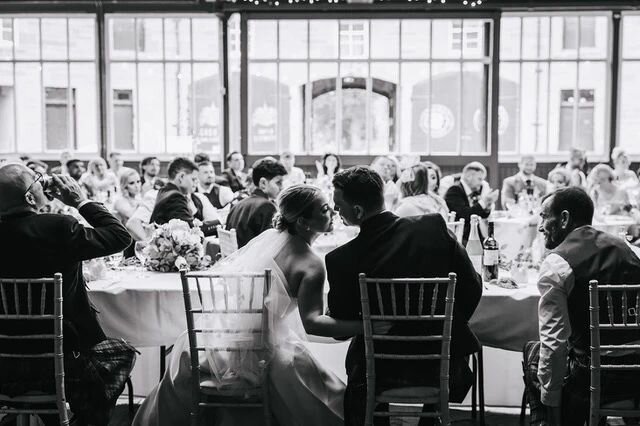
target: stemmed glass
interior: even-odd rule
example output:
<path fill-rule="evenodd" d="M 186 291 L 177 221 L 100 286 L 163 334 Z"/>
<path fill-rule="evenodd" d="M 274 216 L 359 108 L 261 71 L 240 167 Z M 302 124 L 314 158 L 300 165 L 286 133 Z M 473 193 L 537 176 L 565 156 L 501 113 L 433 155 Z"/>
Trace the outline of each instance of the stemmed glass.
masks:
<path fill-rule="evenodd" d="M 142 241 L 136 241 L 134 246 L 135 254 L 137 258 L 140 262 L 143 268 L 144 268 L 146 259 L 146 254 L 144 253 L 144 249 L 146 248 L 149 243 L 148 241 L 144 241 L 140 240 Z"/>

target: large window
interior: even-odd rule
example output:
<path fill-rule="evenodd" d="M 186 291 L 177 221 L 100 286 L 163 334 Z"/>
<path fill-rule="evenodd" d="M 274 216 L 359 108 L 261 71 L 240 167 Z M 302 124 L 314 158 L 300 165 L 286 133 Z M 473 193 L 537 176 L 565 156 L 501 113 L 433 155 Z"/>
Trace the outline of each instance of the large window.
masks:
<path fill-rule="evenodd" d="M 619 132 L 618 144 L 634 154 L 640 154 L 640 39 L 638 35 L 640 31 L 640 15 L 632 14 L 624 14 L 622 22 L 622 46 L 620 80 L 620 88 L 619 115 Z"/>
<path fill-rule="evenodd" d="M 501 157 L 505 159 L 527 153 L 546 155 L 564 154 L 572 147 L 580 147 L 597 156 L 606 154 L 608 148 L 609 82 L 610 53 L 609 16 L 600 14 L 561 15 L 553 16 L 528 14 L 524 15 L 504 15 L 501 22 L 500 71 L 499 145 Z"/>
<path fill-rule="evenodd" d="M 47 17 L 14 17 L 3 15 L 0 19 L 0 153 L 56 154 L 66 150 L 83 153 L 98 153 L 99 143 L 96 72 L 96 18 L 78 15 Z"/>
<path fill-rule="evenodd" d="M 110 129 L 110 149 L 125 153 L 154 154 L 189 154 L 202 151 L 211 154 L 215 160 L 221 153 L 223 136 L 222 115 L 221 80 L 219 58 L 219 21 L 217 17 L 167 16 L 134 17 L 123 15 L 114 15 L 107 18 L 108 42 Z"/>
<path fill-rule="evenodd" d="M 489 54 L 490 21 L 465 19 L 360 19 L 354 20 L 318 19 L 308 20 L 248 20 L 248 150 L 253 154 L 265 154 L 288 150 L 303 154 L 319 154 L 330 151 L 348 154 L 414 153 L 444 155 L 471 154 L 487 154 L 487 85 L 491 61 Z"/>

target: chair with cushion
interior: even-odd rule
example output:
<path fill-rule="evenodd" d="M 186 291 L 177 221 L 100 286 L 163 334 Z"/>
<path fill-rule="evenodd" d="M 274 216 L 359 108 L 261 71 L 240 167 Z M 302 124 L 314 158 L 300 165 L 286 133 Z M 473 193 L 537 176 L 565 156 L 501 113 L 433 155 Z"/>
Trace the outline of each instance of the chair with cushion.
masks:
<path fill-rule="evenodd" d="M 621 362 L 615 362 L 616 356 L 633 354 L 640 355 L 640 285 L 599 285 L 597 280 L 592 280 L 589 287 L 590 307 L 590 335 L 591 341 L 590 352 L 590 373 L 591 377 L 590 396 L 590 415 L 589 426 L 595 426 L 599 424 L 601 417 L 611 416 L 622 417 L 640 417 L 640 392 L 634 400 L 618 401 L 602 405 L 601 376 L 601 371 L 619 371 L 640 373 L 640 362 L 633 360 L 629 363 Z M 601 344 L 602 335 L 611 336 L 621 332 L 628 332 L 636 329 L 637 340 L 623 344 Z M 600 298 L 604 294 L 606 301 L 606 322 L 602 322 L 605 316 L 600 315 Z M 605 356 L 606 364 L 601 363 L 601 356 Z"/>
<path fill-rule="evenodd" d="M 0 414 L 18 415 L 18 425 L 28 425 L 30 415 L 55 414 L 59 416 L 60 425 L 69 425 L 69 414 L 66 402 L 64 380 L 62 274 L 56 273 L 53 278 L 31 279 L 0 279 L 0 321 L 19 321 L 32 324 L 41 324 L 46 331 L 46 323 L 50 324 L 53 331 L 24 334 L 0 334 L 0 359 L 50 359 L 53 365 L 55 392 L 51 393 L 40 391 L 29 392 L 16 396 L 0 395 Z M 31 350 L 10 351 L 6 342 L 40 342 L 44 345 L 51 345 L 49 351 Z"/>
<path fill-rule="evenodd" d="M 456 278 L 456 274 L 451 273 L 448 278 L 397 278 L 391 279 L 367 278 L 365 274 L 359 274 L 364 332 L 366 367 L 367 393 L 365 425 L 373 425 L 374 417 L 421 417 L 440 418 L 442 425 L 450 425 L 449 404 L 449 367 L 451 334 Z M 376 390 L 376 363 L 380 360 L 393 360 L 397 362 L 430 360 L 439 362 L 439 386 L 416 386 L 388 389 L 380 392 Z M 436 334 L 424 335 L 391 334 L 395 327 L 389 333 L 382 335 L 373 334 L 372 324 L 377 321 L 390 321 L 395 325 L 409 321 L 433 326 Z M 430 413 L 425 410 L 394 412 L 378 409 L 378 404 L 423 404 L 434 409 Z M 421 346 L 419 353 L 399 353 L 384 349 L 384 344 L 391 342 L 414 343 Z"/>
<path fill-rule="evenodd" d="M 462 244 L 464 230 L 465 220 L 464 218 L 460 219 L 460 220 L 452 222 L 447 222 L 447 226 L 455 235 L 458 242 Z"/>
<path fill-rule="evenodd" d="M 271 269 L 260 273 L 229 273 L 221 274 L 181 272 L 184 301 L 187 321 L 191 363 L 192 397 L 191 426 L 197 425 L 200 412 L 209 407 L 246 408 L 263 408 L 266 426 L 270 424 L 271 416 L 269 405 L 267 378 L 269 368 L 267 347 L 268 339 L 267 314 L 263 303 L 271 284 Z M 200 352 L 205 352 L 207 362 L 199 362 Z M 221 369 L 212 372 L 212 364 Z M 236 377 L 226 381 L 225 377 Z M 242 368 L 243 374 L 236 374 Z"/>
<path fill-rule="evenodd" d="M 225 230 L 222 226 L 218 226 L 218 236 L 220 244 L 220 258 L 224 258 L 228 256 L 232 253 L 238 250 L 238 245 L 236 231 L 235 229 Z"/>

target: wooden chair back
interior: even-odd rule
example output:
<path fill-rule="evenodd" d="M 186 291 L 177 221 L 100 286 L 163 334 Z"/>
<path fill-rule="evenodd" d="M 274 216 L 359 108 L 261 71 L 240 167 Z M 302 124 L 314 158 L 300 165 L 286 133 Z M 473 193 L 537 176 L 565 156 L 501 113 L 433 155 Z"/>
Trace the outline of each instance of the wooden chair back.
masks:
<path fill-rule="evenodd" d="M 236 230 L 232 229 L 227 231 L 222 226 L 218 226 L 217 228 L 220 245 L 220 257 L 224 258 L 228 256 L 232 253 L 238 250 L 238 244 Z"/>
<path fill-rule="evenodd" d="M 271 270 L 267 269 L 260 273 L 189 273 L 181 271 L 181 276 L 190 350 L 192 379 L 192 392 L 191 425 L 197 425 L 200 410 L 209 407 L 262 407 L 265 414 L 265 420 L 269 425 L 270 417 L 267 377 L 268 377 L 268 319 L 264 301 L 271 285 Z M 226 397 L 244 397 L 242 389 L 236 395 L 232 390 L 225 393 L 225 400 L 221 402 L 212 401 L 201 384 L 201 368 L 199 360 L 199 353 L 207 351 L 211 353 L 222 352 L 230 353 L 253 352 L 261 359 L 261 387 L 262 394 L 259 402 L 247 402 L 230 400 Z M 221 341 L 230 336 L 248 336 L 252 337 L 239 345 L 219 345 L 215 343 L 219 335 Z M 245 318 L 244 324 L 236 319 Z"/>
<path fill-rule="evenodd" d="M 640 285 L 599 285 L 597 280 L 592 280 L 589 287 L 590 309 L 590 336 L 591 340 L 590 353 L 591 357 L 590 364 L 591 385 L 590 390 L 590 426 L 597 426 L 601 416 L 612 416 L 635 417 L 640 416 L 640 410 L 637 405 L 632 408 L 619 409 L 601 405 L 601 371 L 633 371 L 640 372 L 640 364 L 601 364 L 601 357 L 604 353 L 608 356 L 624 353 L 633 353 L 640 354 Z M 637 330 L 638 341 L 621 344 L 601 344 L 602 332 L 610 334 Z M 600 305 L 601 295 L 606 301 L 606 315 L 601 315 L 601 307 L 605 309 L 605 305 Z"/>
<path fill-rule="evenodd" d="M 448 278 L 395 278 L 391 279 L 367 278 L 365 274 L 359 274 L 359 280 L 364 330 L 367 388 L 366 412 L 365 425 L 372 425 L 374 416 L 392 417 L 391 412 L 377 411 L 376 406 L 381 403 L 395 403 L 434 404 L 437 408 L 432 412 L 407 413 L 403 412 L 393 415 L 402 416 L 441 418 L 442 425 L 450 425 L 450 418 L 448 406 L 449 394 L 449 369 L 450 347 L 456 277 L 456 273 L 450 273 Z M 396 398 L 384 397 L 376 393 L 376 360 L 391 360 L 402 361 L 431 360 L 440 362 L 440 373 L 439 388 L 435 389 L 435 396 L 423 397 L 417 396 Z M 381 335 L 373 334 L 372 324 L 377 321 L 389 321 L 393 323 L 399 323 L 407 321 L 438 324 L 438 334 L 405 335 L 393 334 L 393 329 L 387 334 Z M 408 342 L 425 343 L 425 347 L 431 342 L 440 343 L 440 352 L 413 354 L 384 353 L 376 347 L 376 342 Z"/>
<path fill-rule="evenodd" d="M 460 219 L 460 220 L 452 222 L 447 222 L 447 226 L 455 235 L 458 241 L 462 244 L 464 231 L 465 221 L 464 217 Z"/>
<path fill-rule="evenodd" d="M 67 410 L 64 381 L 63 326 L 63 309 L 62 276 L 59 272 L 52 278 L 28 279 L 20 279 L 0 278 L 0 322 L 6 321 L 12 324 L 16 321 L 39 324 L 44 328 L 47 322 L 52 324 L 53 334 L 48 333 L 30 334 L 0 334 L 0 359 L 51 359 L 54 367 L 55 379 L 55 394 L 22 395 L 13 397 L 0 396 L 0 414 L 16 414 L 20 416 L 27 416 L 31 414 L 57 414 L 61 425 L 69 425 L 69 414 Z M 46 345 L 51 341 L 51 351 L 39 353 L 21 353 L 11 352 L 8 342 L 37 341 Z M 56 404 L 57 408 L 49 408 L 41 403 Z"/>

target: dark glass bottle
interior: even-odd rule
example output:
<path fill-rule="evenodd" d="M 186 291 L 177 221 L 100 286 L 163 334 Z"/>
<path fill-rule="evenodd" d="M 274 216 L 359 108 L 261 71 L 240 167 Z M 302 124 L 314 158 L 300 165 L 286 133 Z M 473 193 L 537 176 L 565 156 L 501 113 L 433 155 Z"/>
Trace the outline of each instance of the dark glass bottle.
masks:
<path fill-rule="evenodd" d="M 498 278 L 499 272 L 499 246 L 497 241 L 494 236 L 494 222 L 488 222 L 488 235 L 483 244 L 484 249 L 483 258 L 483 280 L 487 282 Z"/>

